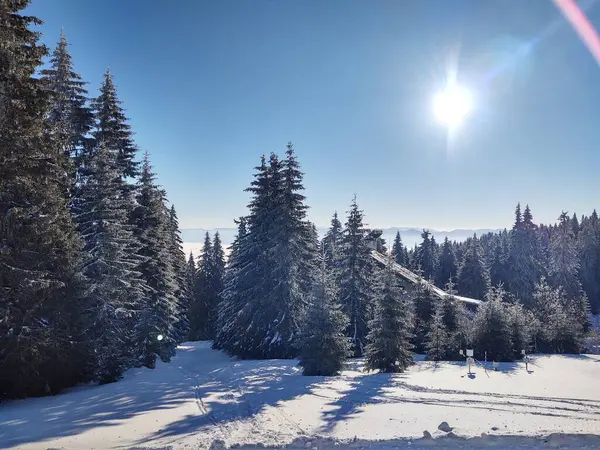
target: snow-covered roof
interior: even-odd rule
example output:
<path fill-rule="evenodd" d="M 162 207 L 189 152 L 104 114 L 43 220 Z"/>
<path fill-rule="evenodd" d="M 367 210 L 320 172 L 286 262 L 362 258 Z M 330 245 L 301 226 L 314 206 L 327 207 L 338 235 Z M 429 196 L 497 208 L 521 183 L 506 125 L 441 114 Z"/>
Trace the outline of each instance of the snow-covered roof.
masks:
<path fill-rule="evenodd" d="M 409 282 L 414 284 L 423 283 L 428 285 L 436 296 L 440 298 L 445 298 L 448 294 L 444 291 L 408 269 L 392 261 L 392 269 L 400 276 Z M 481 304 L 482 300 L 459 296 L 454 296 L 455 299 L 466 304 L 477 305 Z M 386 265 L 388 264 L 388 257 L 374 250 L 373 250 L 370 255 L 380 263 Z"/>

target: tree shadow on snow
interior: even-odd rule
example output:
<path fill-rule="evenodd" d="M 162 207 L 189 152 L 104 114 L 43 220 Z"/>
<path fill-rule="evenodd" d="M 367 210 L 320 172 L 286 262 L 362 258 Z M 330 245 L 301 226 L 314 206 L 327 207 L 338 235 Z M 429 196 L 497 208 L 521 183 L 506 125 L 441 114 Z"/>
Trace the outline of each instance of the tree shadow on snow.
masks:
<path fill-rule="evenodd" d="M 320 430 L 322 432 L 331 432 L 338 423 L 346 421 L 356 414 L 360 413 L 365 405 L 370 404 L 383 402 L 384 394 L 385 389 L 393 386 L 406 376 L 405 374 L 372 373 L 368 375 L 356 377 L 350 382 L 350 388 L 344 391 L 341 397 L 329 404 L 334 407 L 321 415 L 325 423 Z"/>
<path fill-rule="evenodd" d="M 0 406 L 0 443 L 9 447 L 32 442 L 40 442 L 79 434 L 91 428 L 104 427 L 110 428 L 127 419 L 150 411 L 172 409 L 189 400 L 195 384 L 195 377 L 191 374 L 183 372 L 180 366 L 186 358 L 197 358 L 193 353 L 194 348 L 190 347 L 188 352 L 184 349 L 179 351 L 171 364 L 157 363 L 160 367 L 155 370 L 141 368 L 128 371 L 123 381 L 101 386 L 90 386 L 74 388 L 56 396 L 6 402 Z"/>
<path fill-rule="evenodd" d="M 250 361 L 240 362 L 233 361 L 206 374 L 199 375 L 195 393 L 199 412 L 195 414 L 190 414 L 170 424 L 147 438 L 137 441 L 140 444 L 158 439 L 176 439 L 181 436 L 199 433 L 211 427 L 250 419 L 261 413 L 264 409 L 306 394 L 310 394 L 312 385 L 325 381 L 325 377 L 303 377 L 297 360 L 268 360 Z M 302 431 L 296 426 L 299 435 Z"/>

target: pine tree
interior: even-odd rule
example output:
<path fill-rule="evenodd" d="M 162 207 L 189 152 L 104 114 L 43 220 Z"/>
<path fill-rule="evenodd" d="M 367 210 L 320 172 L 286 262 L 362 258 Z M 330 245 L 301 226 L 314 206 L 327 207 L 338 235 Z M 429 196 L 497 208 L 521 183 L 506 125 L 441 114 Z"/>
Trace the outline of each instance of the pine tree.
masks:
<path fill-rule="evenodd" d="M 595 209 L 591 216 L 582 221 L 581 227 L 581 231 L 579 235 L 580 259 L 579 277 L 583 288 L 590 302 L 592 313 L 598 314 L 600 311 L 600 228 L 597 213 Z"/>
<path fill-rule="evenodd" d="M 285 160 L 281 161 L 275 153 L 270 156 L 268 166 L 264 156 L 249 190 L 253 194 L 247 218 L 246 236 L 240 240 L 239 256 L 232 281 L 229 276 L 225 291 L 225 307 L 234 309 L 230 312 L 236 316 L 226 322 L 217 344 L 232 354 L 243 357 L 266 358 L 286 358 L 296 356 L 297 350 L 293 344 L 305 311 L 306 299 L 314 282 L 316 254 L 318 241 L 314 225 L 306 220 L 306 209 L 301 172 L 292 145 L 288 144 Z"/>
<path fill-rule="evenodd" d="M 401 288 L 398 284 L 397 278 L 393 270 L 391 258 L 386 267 L 380 275 L 377 291 L 374 316 L 369 325 L 370 330 L 367 339 L 367 344 L 365 354 L 365 370 L 378 370 L 382 372 L 404 372 L 412 362 L 411 342 L 412 332 L 412 320 L 410 308 Z"/>
<path fill-rule="evenodd" d="M 313 376 L 317 375 L 330 376 L 339 374 L 347 357 L 351 354 L 351 348 L 345 334 L 348 323 L 348 319 L 342 311 L 340 306 L 337 302 L 338 295 L 336 291 L 333 277 L 326 265 L 326 257 L 324 253 L 322 259 L 320 272 L 310 295 L 310 304 L 298 338 L 297 344 L 300 349 L 299 364 L 303 369 L 303 375 Z"/>
<path fill-rule="evenodd" d="M 165 197 L 165 210 L 168 217 L 169 253 L 170 263 L 173 269 L 176 289 L 174 295 L 177 300 L 176 310 L 174 312 L 173 324 L 174 334 L 177 343 L 183 342 L 187 336 L 189 332 L 188 312 L 194 295 L 194 290 L 188 283 L 188 262 L 186 262 L 178 219 L 175 207 L 175 205 L 167 206 Z"/>
<path fill-rule="evenodd" d="M 475 235 L 467 244 L 467 248 L 465 252 L 463 261 L 458 274 L 458 290 L 461 295 L 473 298 L 484 299 L 489 289 L 489 273 L 487 268 L 484 263 L 481 253 L 480 246 Z"/>
<path fill-rule="evenodd" d="M 117 171 L 120 177 L 124 180 L 127 178 L 136 177 L 139 171 L 139 164 L 135 159 L 137 148 L 133 141 L 133 135 L 127 119 L 121 106 L 121 102 L 118 98 L 116 87 L 113 80 L 112 75 L 108 69 L 104 76 L 103 82 L 100 89 L 100 95 L 92 103 L 97 123 L 93 135 L 97 145 L 103 144 L 107 148 L 116 153 Z M 128 190 L 128 185 L 122 184 L 126 193 Z"/>
<path fill-rule="evenodd" d="M 138 315 L 137 332 L 142 340 L 141 345 L 142 350 L 141 361 L 147 367 L 153 368 L 157 356 L 167 362 L 174 353 L 178 338 L 174 325 L 178 304 L 179 283 L 171 257 L 171 222 L 164 203 L 164 194 L 155 182 L 155 175 L 152 171 L 148 153 L 145 153 L 140 179 L 137 186 L 136 205 L 131 221 L 135 236 L 140 244 L 138 252 L 140 259 L 138 270 L 148 288 L 146 303 Z"/>
<path fill-rule="evenodd" d="M 212 249 L 212 265 L 213 269 L 212 278 L 212 287 L 217 298 L 217 312 L 218 310 L 222 292 L 224 288 L 224 278 L 226 265 L 224 252 L 219 232 L 216 231 L 213 238 Z"/>
<path fill-rule="evenodd" d="M 457 273 L 457 267 L 456 258 L 451 244 L 448 238 L 446 237 L 442 246 L 439 258 L 439 263 L 437 268 L 435 280 L 437 286 L 445 286 L 451 279 L 456 279 Z"/>
<path fill-rule="evenodd" d="M 198 266 L 196 297 L 195 302 L 190 307 L 189 319 L 190 327 L 190 340 L 205 340 L 214 338 L 214 326 L 216 325 L 217 309 L 218 305 L 217 298 L 213 285 L 214 277 L 214 258 L 212 242 L 210 234 L 206 232 Z"/>
<path fill-rule="evenodd" d="M 190 251 L 189 257 L 186 264 L 185 273 L 185 289 L 191 299 L 194 294 L 196 288 L 197 280 L 197 270 L 195 260 L 192 252 Z"/>
<path fill-rule="evenodd" d="M 501 288 L 492 288 L 487 297 L 487 301 L 481 304 L 478 308 L 474 321 L 474 340 L 476 356 L 481 359 L 486 351 L 488 360 L 505 361 L 513 361 L 514 359 L 510 314 L 508 308 L 508 304 L 503 301 L 505 293 Z"/>
<path fill-rule="evenodd" d="M 582 290 L 578 277 L 580 265 L 579 262 L 579 257 L 576 246 L 576 241 L 567 215 L 564 211 L 558 219 L 559 223 L 557 231 L 552 234 L 550 242 L 550 262 L 551 264 L 549 272 L 551 283 L 556 287 L 562 287 L 565 294 L 571 298 L 581 294 Z"/>
<path fill-rule="evenodd" d="M 496 241 L 494 248 L 492 259 L 490 265 L 490 280 L 492 286 L 504 286 L 508 285 L 508 270 L 506 262 L 506 256 L 504 252 L 501 236 Z"/>
<path fill-rule="evenodd" d="M 568 299 L 561 288 L 553 288 L 543 279 L 536 286 L 533 305 L 535 315 L 541 324 L 540 333 L 537 339 L 537 350 L 544 352 L 567 353 L 577 353 L 581 351 L 584 329 L 574 313 L 573 302 Z"/>
<path fill-rule="evenodd" d="M 50 60 L 50 67 L 41 71 L 43 79 L 50 90 L 51 104 L 47 119 L 52 134 L 59 143 L 68 168 L 69 178 L 67 195 L 72 199 L 75 194 L 75 186 L 79 169 L 86 150 L 90 144 L 89 134 L 93 125 L 93 116 L 88 105 L 86 83 L 82 81 L 81 76 L 74 71 L 71 56 L 68 50 L 68 43 L 63 31 Z"/>
<path fill-rule="evenodd" d="M 67 170 L 58 140 L 47 133 L 44 120 L 49 111 L 49 98 L 43 82 L 34 76 L 47 49 L 38 42 L 39 34 L 29 28 L 40 23 L 37 18 L 18 14 L 30 2 L 23 0 L 0 0 L 0 108 L 0 275 L 2 288 L 0 303 L 0 397 L 19 397 L 54 393 L 83 379 L 83 366 L 89 358 L 83 337 L 81 281 L 78 268 L 81 243 L 66 207 L 64 174 Z"/>
<path fill-rule="evenodd" d="M 426 351 L 426 338 L 435 308 L 435 300 L 430 285 L 423 283 L 418 283 L 412 293 L 412 304 L 414 305 L 415 319 L 413 342 L 415 352 L 421 353 Z"/>
<path fill-rule="evenodd" d="M 529 206 L 526 207 L 524 215 L 521 218 L 520 209 L 520 204 L 517 207 L 515 224 L 510 236 L 509 277 L 509 291 L 527 305 L 531 304 L 535 285 L 542 275 L 539 259 L 539 245 L 536 232 L 537 227 L 534 223 Z"/>
<path fill-rule="evenodd" d="M 246 263 L 243 252 L 245 251 L 247 244 L 243 242 L 247 235 L 246 218 L 242 216 L 234 222 L 238 225 L 237 235 L 231 246 L 224 276 L 224 288 L 222 293 L 218 312 L 217 325 L 217 334 L 213 344 L 213 348 L 218 349 L 226 349 L 230 351 L 239 349 L 237 340 L 238 338 L 238 319 L 245 304 L 245 297 L 240 294 L 242 287 L 240 274 L 244 274 L 243 270 Z"/>
<path fill-rule="evenodd" d="M 373 265 L 366 239 L 366 231 L 363 224 L 363 213 L 358 207 L 355 196 L 351 204 L 344 231 L 340 253 L 340 272 L 338 276 L 338 284 L 340 288 L 340 300 L 343 310 L 350 320 L 347 333 L 352 341 L 354 356 L 363 356 L 369 325 L 369 318 L 372 308 L 371 304 L 373 297 Z"/>
<path fill-rule="evenodd" d="M 416 256 L 416 263 L 422 272 L 425 279 L 434 279 L 437 264 L 436 257 L 436 245 L 434 240 L 430 237 L 431 233 L 427 230 L 423 230 L 421 236 L 423 240 L 418 249 Z"/>
<path fill-rule="evenodd" d="M 135 325 L 146 308 L 148 291 L 139 271 L 141 260 L 137 255 L 139 247 L 129 224 L 129 201 L 122 196 L 123 188 L 114 151 L 101 144 L 90 161 L 88 175 L 81 189 L 81 201 L 76 212 L 79 228 L 85 240 L 85 255 L 84 272 L 92 285 L 87 296 L 89 321 L 95 325 L 89 332 L 88 338 L 94 345 L 97 358 L 94 370 L 96 379 L 103 383 L 118 380 L 125 369 L 134 365 L 143 352 L 140 346 L 146 336 L 135 333 L 140 330 Z"/>
<path fill-rule="evenodd" d="M 427 359 L 437 361 L 444 360 L 448 352 L 450 337 L 444 322 L 444 312 L 443 305 L 440 301 L 436 306 L 426 338 Z"/>
<path fill-rule="evenodd" d="M 327 264 L 329 268 L 335 268 L 339 259 L 339 246 L 341 245 L 342 235 L 342 225 L 338 218 L 337 210 L 332 218 L 330 227 L 324 237 L 322 242 L 326 258 Z"/>
<path fill-rule="evenodd" d="M 398 264 L 402 266 L 406 265 L 407 261 L 405 261 L 405 248 L 402 243 L 401 236 L 399 231 L 397 231 L 392 248 L 392 253 L 394 257 L 394 261 Z"/>

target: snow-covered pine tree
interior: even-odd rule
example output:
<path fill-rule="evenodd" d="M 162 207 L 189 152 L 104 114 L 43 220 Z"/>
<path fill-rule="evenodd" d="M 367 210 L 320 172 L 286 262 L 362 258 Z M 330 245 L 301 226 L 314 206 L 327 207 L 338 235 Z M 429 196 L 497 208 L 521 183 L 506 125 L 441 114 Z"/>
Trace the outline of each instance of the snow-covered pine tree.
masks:
<path fill-rule="evenodd" d="M 582 294 L 582 288 L 578 277 L 580 265 L 578 252 L 576 245 L 576 240 L 567 213 L 563 212 L 558 219 L 558 229 L 551 235 L 550 242 L 550 256 L 549 281 L 556 287 L 562 287 L 564 292 L 570 299 Z"/>
<path fill-rule="evenodd" d="M 188 312 L 192 299 L 194 290 L 190 290 L 188 282 L 188 262 L 186 262 L 177 213 L 176 212 L 175 205 L 167 206 L 165 197 L 165 213 L 168 217 L 169 243 L 169 249 L 170 263 L 173 269 L 176 286 L 176 290 L 174 294 L 177 301 L 177 306 L 174 314 L 173 325 L 175 338 L 177 343 L 183 342 L 186 338 L 189 331 Z"/>
<path fill-rule="evenodd" d="M 448 352 L 449 343 L 451 339 L 446 327 L 444 320 L 444 310 L 442 302 L 437 302 L 426 337 L 425 345 L 427 352 L 427 359 L 435 361 L 444 360 Z"/>
<path fill-rule="evenodd" d="M 431 234 L 428 230 L 423 230 L 421 236 L 423 240 L 419 246 L 416 255 L 416 264 L 420 269 L 425 279 L 434 279 L 437 264 L 436 255 L 437 248 L 435 243 L 432 239 Z"/>
<path fill-rule="evenodd" d="M 224 278 L 224 288 L 222 293 L 218 312 L 217 325 L 217 333 L 212 346 L 217 349 L 225 349 L 231 352 L 236 348 L 237 342 L 238 318 L 244 306 L 245 300 L 239 293 L 238 289 L 242 288 L 238 276 L 246 263 L 243 257 L 243 252 L 246 247 L 243 241 L 247 234 L 246 219 L 244 216 L 235 221 L 238 227 L 237 235 L 230 247 Z"/>
<path fill-rule="evenodd" d="M 508 269 L 506 260 L 507 256 L 504 251 L 501 235 L 498 235 L 494 248 L 489 270 L 490 274 L 490 281 L 492 286 L 508 286 Z"/>
<path fill-rule="evenodd" d="M 435 308 L 435 301 L 433 293 L 429 284 L 419 282 L 415 287 L 411 294 L 412 302 L 414 309 L 414 327 L 413 344 L 414 350 L 418 353 L 426 352 L 426 337 L 428 333 L 430 324 Z"/>
<path fill-rule="evenodd" d="M 591 216 L 582 220 L 581 227 L 581 231 L 578 237 L 580 252 L 580 262 L 579 277 L 581 281 L 583 289 L 587 295 L 590 303 L 592 313 L 596 314 L 600 313 L 600 225 L 596 211 L 594 210 Z"/>
<path fill-rule="evenodd" d="M 340 248 L 340 269 L 337 282 L 340 289 L 340 301 L 343 310 L 350 320 L 347 332 L 348 337 L 350 337 L 353 345 L 353 352 L 355 356 L 363 356 L 369 326 L 369 321 L 372 314 L 372 301 L 374 297 L 374 268 L 369 248 L 366 241 L 366 233 L 363 223 L 363 213 L 358 207 L 355 195 L 352 201 L 343 233 L 342 244 Z"/>
<path fill-rule="evenodd" d="M 446 285 L 451 279 L 456 279 L 457 273 L 457 266 L 456 259 L 452 245 L 447 236 L 444 241 L 441 247 L 441 253 L 440 251 L 439 261 L 436 272 L 435 281 L 437 286 L 442 287 Z"/>
<path fill-rule="evenodd" d="M 552 288 L 544 278 L 536 286 L 533 305 L 534 314 L 541 324 L 540 333 L 537 337 L 537 350 L 543 352 L 566 353 L 577 353 L 581 352 L 584 328 L 574 313 L 572 303 L 563 292 L 562 288 Z"/>
<path fill-rule="evenodd" d="M 212 247 L 212 263 L 213 269 L 212 280 L 212 287 L 217 300 L 216 313 L 217 315 L 222 297 L 222 292 L 224 288 L 225 266 L 226 268 L 225 256 L 219 232 L 216 231 L 213 238 Z M 215 319 L 215 323 L 213 327 L 216 327 L 216 316 Z"/>
<path fill-rule="evenodd" d="M 305 203 L 304 188 L 302 182 L 303 176 L 292 144 L 288 142 L 285 159 L 280 162 L 279 184 L 276 177 L 273 159 L 271 159 L 272 183 L 272 208 L 271 214 L 273 219 L 271 232 L 273 245 L 269 252 L 271 270 L 270 285 L 267 291 L 266 302 L 263 309 L 256 311 L 263 319 L 265 334 L 260 344 L 261 352 L 266 358 L 291 357 L 296 356 L 297 350 L 292 344 L 299 330 L 300 320 L 304 314 L 308 296 L 314 284 L 317 266 L 318 238 L 314 225 L 305 219 L 308 207 Z"/>
<path fill-rule="evenodd" d="M 165 208 L 163 191 L 157 186 L 148 153 L 144 157 L 142 168 L 136 191 L 136 206 L 131 219 L 134 234 L 140 245 L 138 252 L 140 263 L 137 269 L 140 273 L 148 289 L 145 303 L 137 315 L 136 334 L 140 341 L 140 360 L 145 367 L 154 368 L 157 356 L 167 362 L 174 353 L 177 342 L 174 322 L 178 304 L 177 293 L 179 288 L 176 274 L 171 258 L 171 224 Z M 162 337 L 159 341 L 158 336 Z"/>
<path fill-rule="evenodd" d="M 485 351 L 487 353 L 487 359 L 499 361 L 514 361 L 511 322 L 508 304 L 504 302 L 505 293 L 501 288 L 493 287 L 489 292 L 487 296 L 487 301 L 479 305 L 474 321 L 474 346 L 477 359 L 482 359 Z"/>
<path fill-rule="evenodd" d="M 97 123 L 93 135 L 97 145 L 101 143 L 117 154 L 117 171 L 123 180 L 137 176 L 139 172 L 139 163 L 135 160 L 137 148 L 133 141 L 133 133 L 121 106 L 121 102 L 118 98 L 116 87 L 111 73 L 108 69 L 104 75 L 99 96 L 93 100 L 92 104 Z M 130 192 L 133 188 L 123 182 L 122 187 L 125 192 Z"/>
<path fill-rule="evenodd" d="M 190 300 L 193 299 L 197 285 L 197 269 L 194 257 L 192 252 L 190 251 L 189 257 L 186 264 L 185 273 L 185 290 Z"/>
<path fill-rule="evenodd" d="M 541 274 L 541 267 L 539 261 L 539 249 L 538 240 L 536 232 L 537 228 L 533 221 L 529 206 L 527 205 L 525 210 L 525 214 L 521 217 L 520 204 L 518 204 L 515 214 L 516 217 L 514 226 L 510 234 L 509 281 L 509 290 L 513 294 L 522 302 L 526 305 L 530 305 L 533 297 L 533 292 L 536 284 L 540 278 Z"/>
<path fill-rule="evenodd" d="M 206 232 L 198 266 L 197 283 L 197 294 L 194 302 L 190 307 L 189 315 L 190 333 L 190 340 L 205 340 L 214 338 L 214 329 L 217 313 L 217 297 L 214 291 L 213 285 L 214 275 L 214 262 L 212 241 L 209 233 Z"/>
<path fill-rule="evenodd" d="M 138 271 L 141 261 L 137 253 L 140 247 L 129 223 L 130 201 L 123 197 L 123 182 L 117 160 L 117 153 L 101 142 L 89 162 L 76 211 L 76 218 L 85 241 L 85 254 L 84 273 L 92 284 L 87 295 L 89 322 L 94 324 L 86 336 L 93 345 L 97 359 L 94 369 L 95 378 L 102 383 L 118 380 L 125 369 L 137 363 L 142 351 L 138 344 L 143 336 L 136 335 L 138 321 L 145 309 L 148 300 L 148 288 Z"/>
<path fill-rule="evenodd" d="M 490 287 L 489 276 L 489 272 L 482 258 L 480 247 L 477 237 L 473 236 L 467 243 L 467 247 L 465 251 L 463 260 L 459 270 L 457 284 L 459 293 L 464 296 L 479 299 L 484 299 Z"/>
<path fill-rule="evenodd" d="M 240 228 L 229 259 L 221 313 L 223 323 L 219 336 L 215 345 L 233 355 L 245 358 L 261 358 L 258 346 L 264 335 L 264 327 L 254 321 L 254 314 L 256 309 L 261 307 L 270 282 L 271 269 L 267 255 L 271 245 L 269 229 L 272 225 L 272 215 L 271 200 L 273 196 L 272 187 L 272 179 L 280 173 L 273 173 L 272 168 L 276 160 L 267 165 L 266 157 L 262 156 L 260 165 L 255 168 L 254 180 L 246 191 L 253 195 L 248 207 L 249 213 L 243 221 L 243 235 Z"/>
<path fill-rule="evenodd" d="M 412 362 L 412 346 L 410 342 L 412 337 L 412 315 L 407 298 L 398 282 L 397 277 L 392 268 L 392 261 L 391 256 L 388 263 L 379 276 L 375 300 L 375 309 L 373 318 L 370 322 L 365 353 L 365 369 L 396 373 L 403 372 Z"/>
<path fill-rule="evenodd" d="M 61 156 L 61 145 L 47 131 L 44 119 L 48 114 L 49 98 L 43 82 L 33 76 L 47 50 L 38 41 L 40 35 L 29 28 L 40 23 L 37 18 L 19 14 L 30 3 L 25 0 L 0 0 L 0 115 L 0 245 L 0 368 L 0 398 L 52 394 L 81 380 L 86 355 L 81 340 L 81 313 L 83 306 L 79 288 L 78 266 L 81 244 L 66 206 L 64 175 L 67 169 Z"/>
<path fill-rule="evenodd" d="M 450 280 L 445 287 L 446 296 L 438 302 L 443 312 L 443 321 L 449 338 L 444 359 L 449 360 L 456 360 L 460 358 L 459 350 L 467 345 L 469 332 L 468 325 L 470 321 L 466 309 L 456 298 L 456 292 L 454 283 Z"/>
<path fill-rule="evenodd" d="M 392 253 L 394 257 L 394 261 L 398 264 L 402 266 L 406 266 L 409 261 L 405 261 L 405 249 L 402 243 L 401 235 L 399 231 L 397 231 L 392 248 Z"/>
<path fill-rule="evenodd" d="M 326 258 L 327 264 L 329 268 L 335 268 L 339 259 L 339 248 L 341 244 L 343 229 L 336 210 L 331 220 L 331 224 L 322 241 Z"/>
<path fill-rule="evenodd" d="M 301 330 L 297 339 L 297 345 L 299 349 L 299 364 L 303 369 L 303 375 L 312 376 L 333 376 L 339 374 L 347 357 L 351 355 L 351 346 L 346 336 L 346 329 L 348 325 L 348 318 L 342 311 L 338 301 L 338 294 L 335 287 L 334 278 L 326 263 L 327 259 L 325 251 L 321 257 L 321 268 L 310 294 L 308 310 L 305 318 L 302 323 Z"/>
<path fill-rule="evenodd" d="M 88 105 L 86 84 L 74 70 L 71 56 L 68 50 L 68 43 L 63 31 L 50 60 L 50 66 L 41 71 L 42 78 L 50 91 L 51 97 L 51 104 L 47 119 L 50 131 L 60 144 L 65 160 L 69 162 L 68 167 L 69 178 L 67 195 L 72 199 L 75 194 L 75 187 L 79 170 L 82 163 L 82 159 L 90 145 L 89 134 L 94 124 L 92 112 Z"/>

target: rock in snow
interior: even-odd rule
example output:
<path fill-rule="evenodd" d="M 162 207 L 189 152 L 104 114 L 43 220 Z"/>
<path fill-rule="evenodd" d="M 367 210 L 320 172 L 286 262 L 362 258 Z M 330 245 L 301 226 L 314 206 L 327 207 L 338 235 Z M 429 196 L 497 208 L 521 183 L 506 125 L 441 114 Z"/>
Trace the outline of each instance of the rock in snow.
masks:
<path fill-rule="evenodd" d="M 451 432 L 453 429 L 453 428 L 449 426 L 449 424 L 445 421 L 441 423 L 440 424 L 438 427 L 439 430 L 447 433 Z"/>

